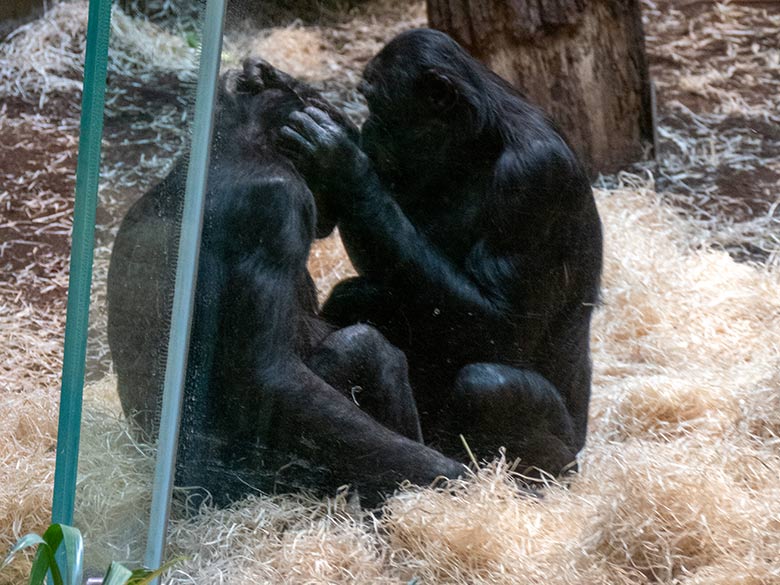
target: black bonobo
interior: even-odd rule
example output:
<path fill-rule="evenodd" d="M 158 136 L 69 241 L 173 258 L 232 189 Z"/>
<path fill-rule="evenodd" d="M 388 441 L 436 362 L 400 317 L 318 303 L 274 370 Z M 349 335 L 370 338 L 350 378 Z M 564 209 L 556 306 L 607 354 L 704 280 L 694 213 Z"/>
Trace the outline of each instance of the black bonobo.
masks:
<path fill-rule="evenodd" d="M 337 327 L 366 322 L 376 327 L 407 356 L 424 435 L 447 454 L 463 461 L 467 453 L 458 436 L 462 435 L 479 458 L 495 456 L 500 445 L 529 468 L 556 474 L 574 466 L 575 456 L 585 442 L 591 383 L 589 336 L 591 314 L 598 301 L 602 256 L 601 224 L 587 175 L 560 132 L 538 108 L 473 58 L 444 33 L 416 29 L 397 36 L 366 67 L 361 88 L 370 107 L 359 144 L 324 112 L 316 107 L 292 114 L 279 143 L 313 187 L 320 191 L 337 218 L 341 236 L 359 276 L 336 285 L 321 314 Z"/>
<path fill-rule="evenodd" d="M 246 60 L 243 72 L 229 71 L 222 79 L 207 187 L 206 205 L 177 468 L 177 486 L 203 486 L 220 506 L 254 491 L 281 491 L 303 488 L 326 492 L 348 483 L 358 487 L 369 503 L 407 479 L 425 485 L 439 476 L 457 477 L 464 466 L 423 445 L 416 406 L 409 383 L 406 360 L 378 331 L 364 324 L 336 331 L 317 317 L 316 290 L 305 265 L 315 233 L 327 234 L 334 224 L 322 213 L 317 231 L 315 198 L 293 166 L 273 145 L 279 129 L 291 113 L 313 104 L 328 112 L 351 141 L 357 138 L 357 130 L 313 90 L 261 61 Z M 122 222 L 112 253 L 108 282 L 109 342 L 118 377 L 118 389 L 124 411 L 138 423 L 148 439 L 154 437 L 164 369 L 159 349 L 166 347 L 175 262 L 177 221 L 185 186 L 185 164 L 180 161 L 162 182 L 136 202 Z"/>

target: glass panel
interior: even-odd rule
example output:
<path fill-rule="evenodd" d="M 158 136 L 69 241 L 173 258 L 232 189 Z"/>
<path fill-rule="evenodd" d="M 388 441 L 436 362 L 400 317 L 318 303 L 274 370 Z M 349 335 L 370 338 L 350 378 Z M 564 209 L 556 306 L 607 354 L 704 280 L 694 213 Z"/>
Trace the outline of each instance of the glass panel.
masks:
<path fill-rule="evenodd" d="M 677 11 L 666 27 L 666 3 L 644 3 L 659 88 L 658 160 L 601 178 L 592 198 L 587 177 L 554 127 L 515 92 L 442 37 L 429 32 L 407 35 L 385 48 L 398 33 L 426 25 L 422 2 L 369 2 L 344 13 L 323 2 L 265 3 L 236 0 L 229 15 L 208 177 L 187 368 L 168 556 L 184 555 L 175 583 L 249 582 L 523 582 L 531 574 L 571 581 L 612 583 L 646 578 L 703 582 L 755 567 L 760 577 L 775 575 L 778 381 L 777 165 L 776 97 L 737 85 L 760 78 L 740 74 L 681 76 L 667 56 L 685 50 L 704 67 L 714 52 Z M 146 544 L 182 204 L 188 180 L 186 134 L 194 104 L 196 60 L 192 47 L 202 28 L 186 2 L 125 1 L 125 8 L 144 11 L 152 20 L 115 15 L 96 250 L 77 520 L 94 544 L 88 565 L 101 568 L 110 558 L 139 563 Z M 537 91 L 564 106 L 571 93 L 545 76 L 587 77 L 588 99 L 600 75 L 612 71 L 630 86 L 643 83 L 583 51 L 582 62 L 559 58 L 519 71 L 527 52 L 491 47 L 483 56 L 491 68 L 518 83 L 528 71 L 539 75 Z M 690 15 L 708 14 L 704 27 L 732 43 L 759 69 L 770 64 L 765 15 L 728 3 L 715 9 L 689 5 Z M 463 466 L 495 459 L 476 479 L 391 498 L 384 514 L 369 515 L 404 479 L 427 487 L 438 477 L 470 477 Z M 512 40 L 540 52 L 560 46 L 531 38 L 563 26 L 567 40 L 580 25 L 579 16 L 524 29 Z M 594 4 L 584 23 L 616 15 L 636 23 L 637 14 Z M 606 34 L 587 41 L 606 50 L 629 38 Z M 584 116 L 574 116 L 581 140 L 593 130 Z M 601 234 L 597 212 L 603 221 L 606 248 L 600 292 Z M 734 203 L 744 182 L 754 193 L 746 205 Z M 544 489 L 547 499 L 529 499 L 527 489 Z"/>
<path fill-rule="evenodd" d="M 158 402 L 143 404 L 141 419 L 147 433 L 128 426 L 122 411 L 137 408 L 129 394 L 117 395 L 117 383 L 133 387 L 140 379 L 161 394 L 164 377 L 183 198 L 167 197 L 156 185 L 170 172 L 176 160 L 182 161 L 177 168 L 186 173 L 187 136 L 196 93 L 197 45 L 200 33 L 198 19 L 182 19 L 179 13 L 162 12 L 152 22 L 131 17 L 115 7 L 112 16 L 98 207 L 96 218 L 95 246 L 75 523 L 86 535 L 87 572 L 98 576 L 113 559 L 135 566 L 142 564 L 146 543 L 153 486 L 156 438 L 151 427 L 161 416 Z"/>

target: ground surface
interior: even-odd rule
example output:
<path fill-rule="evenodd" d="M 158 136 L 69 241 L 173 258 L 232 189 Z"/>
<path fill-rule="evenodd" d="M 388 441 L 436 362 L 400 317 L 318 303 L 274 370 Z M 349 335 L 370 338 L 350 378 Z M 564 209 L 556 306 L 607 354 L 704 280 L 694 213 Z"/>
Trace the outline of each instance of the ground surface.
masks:
<path fill-rule="evenodd" d="M 24 532 L 41 529 L 48 515 L 56 433 L 56 396 L 61 358 L 78 125 L 79 38 L 83 38 L 84 5 L 78 3 L 65 7 L 56 20 L 34 22 L 0 47 L 0 420 L 9 421 L 0 431 L 0 549 Z M 644 1 L 646 29 L 652 73 L 658 89 L 660 143 L 658 165 L 643 165 L 638 172 L 650 172 L 663 199 L 688 218 L 686 224 L 706 245 L 725 248 L 734 258 L 775 266 L 778 259 L 780 180 L 780 6 L 770 2 Z M 128 205 L 164 174 L 168 164 L 183 149 L 187 102 L 177 98 L 191 78 L 181 72 L 194 57 L 183 38 L 165 37 L 156 48 L 150 40 L 163 38 L 154 31 L 136 32 L 132 21 L 115 14 L 114 37 L 122 41 L 109 77 L 109 111 L 105 125 L 103 178 L 98 219 L 88 378 L 99 381 L 111 367 L 104 337 L 104 284 L 111 239 Z M 246 52 L 260 52 L 277 65 L 317 84 L 359 120 L 364 108 L 354 91 L 363 63 L 397 31 L 424 24 L 424 9 L 420 3 L 381 6 L 323 27 L 297 26 L 257 32 L 233 31 L 225 60 L 233 63 Z M 350 269 L 334 239 L 313 251 L 312 273 L 325 290 Z M 659 366 L 664 360 L 651 348 L 635 345 L 630 362 Z M 596 402 L 598 412 L 630 407 L 618 400 L 613 404 Z M 736 290 L 730 293 L 736 306 L 755 293 Z M 614 561 L 620 568 L 638 563 L 639 556 Z M 631 294 L 641 296 L 647 283 L 638 279 Z M 152 71 L 143 64 L 164 59 L 166 66 Z M 391 531 L 391 536 L 415 539 L 415 532 Z M 621 178 L 605 176 L 602 185 L 615 186 Z M 644 567 L 637 573 L 652 581 L 653 569 Z M 372 553 L 381 567 L 388 551 Z M 654 412 L 648 425 L 671 415 Z M 415 509 L 407 508 L 400 517 L 414 520 Z M 601 370 L 603 384 L 618 373 Z M 646 429 L 621 430 L 639 438 Z M 721 269 L 743 274 L 724 260 Z M 392 582 L 415 573 L 407 567 Z M 356 535 L 340 524 L 348 540 Z M 681 404 L 667 397 L 672 410 Z M 405 550 L 421 551 L 405 541 Z M 664 573 L 663 583 L 678 576 Z M 761 314 L 760 298 L 752 310 Z M 358 544 L 348 550 L 367 551 Z"/>

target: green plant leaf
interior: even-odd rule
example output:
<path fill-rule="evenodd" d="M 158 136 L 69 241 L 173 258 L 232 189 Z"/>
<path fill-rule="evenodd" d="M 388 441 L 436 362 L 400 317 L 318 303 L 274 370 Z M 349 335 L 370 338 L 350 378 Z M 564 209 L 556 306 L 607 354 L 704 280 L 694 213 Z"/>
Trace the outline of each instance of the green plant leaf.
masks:
<path fill-rule="evenodd" d="M 53 585 L 64 585 L 60 569 L 56 559 L 56 552 L 64 538 L 64 534 L 63 525 L 59 524 L 51 524 L 47 529 L 43 535 L 43 539 L 48 546 L 43 547 L 48 558 L 49 570 L 51 574 Z"/>
<path fill-rule="evenodd" d="M 132 572 L 132 577 L 128 580 L 127 585 L 148 585 L 157 577 L 161 575 L 175 564 L 183 560 L 187 557 L 177 557 L 167 562 L 154 571 L 146 569 L 138 569 Z"/>
<path fill-rule="evenodd" d="M 83 580 L 83 537 L 78 529 L 67 525 L 61 525 L 62 539 L 65 549 L 65 555 L 67 582 L 68 585 L 81 585 Z"/>
<path fill-rule="evenodd" d="M 62 525 L 58 524 L 51 524 L 43 534 L 43 539 L 49 546 L 53 552 L 56 552 L 63 539 L 63 532 Z"/>
<path fill-rule="evenodd" d="M 30 574 L 29 585 L 42 585 L 49 571 L 50 563 L 49 546 L 44 541 L 39 546 L 32 565 Z"/>
<path fill-rule="evenodd" d="M 30 533 L 20 538 L 10 550 L 0 566 L 0 570 L 1 570 L 10 564 L 17 553 L 24 549 L 41 544 L 45 544 L 45 542 L 38 534 Z"/>
<path fill-rule="evenodd" d="M 184 36 L 187 44 L 190 48 L 196 48 L 200 45 L 200 41 L 197 34 L 193 32 L 186 32 Z"/>
<path fill-rule="evenodd" d="M 39 535 L 31 533 L 19 539 L 9 553 L 0 567 L 1 569 L 8 565 L 20 550 L 34 546 L 38 546 L 32 565 L 29 583 L 31 585 L 42 585 L 47 573 L 51 570 L 54 585 L 63 585 L 61 577 L 54 558 L 54 552 L 47 541 Z"/>
<path fill-rule="evenodd" d="M 126 585 L 134 573 L 118 562 L 112 562 L 104 576 L 103 585 Z"/>

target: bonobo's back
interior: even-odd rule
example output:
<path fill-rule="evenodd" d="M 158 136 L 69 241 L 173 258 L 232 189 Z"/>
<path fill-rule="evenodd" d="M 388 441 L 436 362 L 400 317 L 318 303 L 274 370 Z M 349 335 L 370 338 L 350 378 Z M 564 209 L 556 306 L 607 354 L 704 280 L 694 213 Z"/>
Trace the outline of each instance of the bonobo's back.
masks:
<path fill-rule="evenodd" d="M 301 105 L 298 97 L 286 91 L 271 89 L 253 92 L 245 88 L 226 88 L 224 79 L 217 112 L 209 173 L 188 370 L 187 392 L 191 398 L 195 386 L 207 394 L 214 372 L 230 368 L 215 360 L 224 359 L 215 353 L 218 344 L 240 347 L 249 331 L 224 331 L 224 310 L 233 310 L 241 291 L 231 290 L 228 296 L 222 294 L 231 274 L 231 263 L 239 262 L 242 254 L 265 246 L 268 258 L 288 254 L 288 261 L 298 264 L 300 274 L 289 293 L 301 315 L 316 315 L 316 291 L 304 265 L 313 234 L 315 211 L 311 193 L 287 161 L 272 148 L 272 134 L 289 113 Z M 186 163 L 180 159 L 165 179 L 134 203 L 122 221 L 112 251 L 108 277 L 108 339 L 118 378 L 118 390 L 125 415 L 132 416 L 150 440 L 156 433 L 166 359 L 176 265 L 178 233 L 186 183 Z M 298 330 L 309 332 L 309 323 L 293 323 L 284 335 L 295 341 Z M 286 230 L 296 233 L 285 253 L 279 249 L 285 242 L 278 235 Z M 247 327 L 258 327 L 245 319 L 236 321 Z M 279 327 L 269 321 L 267 327 Z"/>

